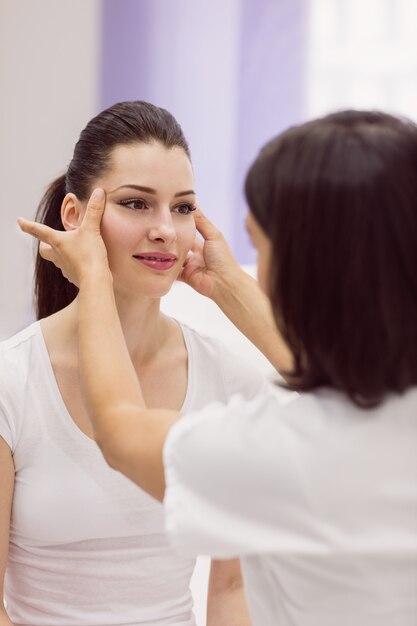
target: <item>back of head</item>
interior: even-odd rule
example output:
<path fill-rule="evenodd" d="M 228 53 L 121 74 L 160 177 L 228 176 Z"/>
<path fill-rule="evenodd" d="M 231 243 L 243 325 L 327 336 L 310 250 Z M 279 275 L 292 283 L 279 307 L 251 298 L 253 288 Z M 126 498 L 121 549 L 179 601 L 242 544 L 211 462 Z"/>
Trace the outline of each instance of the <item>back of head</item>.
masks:
<path fill-rule="evenodd" d="M 247 174 L 246 193 L 251 212 L 270 240 L 273 248 L 270 279 L 270 294 L 277 322 L 295 356 L 295 367 L 292 373 L 293 389 L 306 390 L 328 385 L 343 391 L 362 407 L 376 405 L 388 391 L 401 392 L 417 382 L 417 128 L 412 122 L 379 112 L 347 111 L 333 114 L 289 130 L 266 145 Z"/>
<path fill-rule="evenodd" d="M 180 126 L 173 116 L 164 109 L 143 101 L 130 101 L 116 104 L 100 113 L 90 121 L 82 132 L 74 150 L 74 154 L 66 174 L 60 177 L 51 184 L 46 191 L 37 210 L 36 219 L 58 230 L 64 230 L 61 219 L 61 206 L 66 193 L 74 193 L 80 201 L 84 201 L 88 199 L 94 187 L 94 183 L 104 174 L 109 166 L 112 151 L 116 146 L 157 141 L 167 148 L 180 147 L 190 157 L 189 148 Z M 35 268 L 35 305 L 38 319 L 45 317 L 63 308 L 77 296 L 77 288 L 66 280 L 55 266 L 41 258 L 38 253 Z"/>

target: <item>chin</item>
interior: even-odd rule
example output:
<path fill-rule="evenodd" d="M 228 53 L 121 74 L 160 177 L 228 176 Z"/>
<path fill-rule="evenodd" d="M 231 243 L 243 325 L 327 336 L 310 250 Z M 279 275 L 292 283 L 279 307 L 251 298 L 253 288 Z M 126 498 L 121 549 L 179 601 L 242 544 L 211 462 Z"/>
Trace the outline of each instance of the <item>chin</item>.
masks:
<path fill-rule="evenodd" d="M 139 297 L 153 299 L 159 299 L 166 295 L 171 289 L 177 277 L 164 277 L 155 276 L 145 279 L 147 280 L 136 281 L 133 283 L 126 284 L 126 282 L 118 281 L 114 281 L 114 288 L 115 294 L 119 295 L 125 298 L 137 299 Z"/>
<path fill-rule="evenodd" d="M 165 288 L 166 289 L 151 289 L 147 292 L 141 292 L 141 295 L 154 299 L 159 299 L 163 297 L 169 293 L 172 287 L 172 283 Z"/>

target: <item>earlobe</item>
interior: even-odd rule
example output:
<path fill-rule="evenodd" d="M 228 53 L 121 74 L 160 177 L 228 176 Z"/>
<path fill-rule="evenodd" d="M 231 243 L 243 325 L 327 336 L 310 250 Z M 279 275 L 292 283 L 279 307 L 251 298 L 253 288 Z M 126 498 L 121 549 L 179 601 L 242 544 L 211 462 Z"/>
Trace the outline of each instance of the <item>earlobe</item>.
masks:
<path fill-rule="evenodd" d="M 72 193 L 67 193 L 62 203 L 61 210 L 61 219 L 65 230 L 73 230 L 77 229 L 80 225 L 83 217 L 82 205 L 76 196 Z"/>

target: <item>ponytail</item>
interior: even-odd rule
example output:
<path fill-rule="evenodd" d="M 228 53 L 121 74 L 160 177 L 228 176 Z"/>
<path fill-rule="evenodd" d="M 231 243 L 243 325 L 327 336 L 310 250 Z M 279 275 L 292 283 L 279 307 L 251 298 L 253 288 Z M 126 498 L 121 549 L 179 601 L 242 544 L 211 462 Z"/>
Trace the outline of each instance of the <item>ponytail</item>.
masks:
<path fill-rule="evenodd" d="M 78 289 L 64 277 L 59 269 L 52 263 L 43 259 L 38 251 L 35 266 L 35 306 L 37 319 L 42 319 L 62 309 L 73 301 L 78 293 Z M 66 193 L 66 175 L 62 175 L 49 186 L 40 203 L 36 215 L 36 220 L 58 230 L 64 230 L 61 218 L 61 206 Z"/>

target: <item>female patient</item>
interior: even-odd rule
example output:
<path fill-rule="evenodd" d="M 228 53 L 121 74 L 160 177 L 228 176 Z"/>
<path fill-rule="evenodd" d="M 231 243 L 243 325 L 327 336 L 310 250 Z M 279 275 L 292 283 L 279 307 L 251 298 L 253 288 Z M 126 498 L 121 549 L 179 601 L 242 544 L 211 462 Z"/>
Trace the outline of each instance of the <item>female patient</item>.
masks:
<path fill-rule="evenodd" d="M 38 321 L 1 345 L 0 355 L 0 588 L 5 574 L 4 593 L 7 608 L 0 611 L 1 624 L 68 626 L 151 625 L 193 626 L 194 622 L 189 584 L 194 562 L 172 552 L 165 537 L 162 506 L 123 476 L 109 468 L 96 444 L 79 391 L 77 341 L 77 290 L 58 269 L 38 256 L 36 268 Z M 167 111 L 143 102 L 125 102 L 112 107 L 91 120 L 81 135 L 67 172 L 49 187 L 38 210 L 38 219 L 58 229 L 78 229 L 91 190 L 99 185 L 107 191 L 107 206 L 102 228 L 112 272 L 114 291 L 128 349 L 149 406 L 187 411 L 199 409 L 213 400 L 224 401 L 237 391 L 249 398 L 263 391 L 263 379 L 227 353 L 220 345 L 160 313 L 160 298 L 170 290 L 195 240 L 195 192 L 189 150 L 179 125 Z M 238 561 L 212 563 L 208 609 L 208 625 L 248 624 Z"/>

